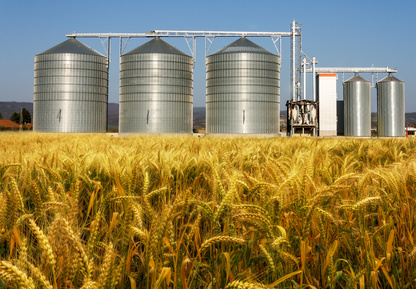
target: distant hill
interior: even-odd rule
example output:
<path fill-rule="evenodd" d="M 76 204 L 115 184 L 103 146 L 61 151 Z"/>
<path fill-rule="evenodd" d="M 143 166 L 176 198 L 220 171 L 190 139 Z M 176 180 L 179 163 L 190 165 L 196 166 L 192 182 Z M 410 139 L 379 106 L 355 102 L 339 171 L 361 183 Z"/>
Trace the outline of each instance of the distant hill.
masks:
<path fill-rule="evenodd" d="M 411 112 L 413 113 L 407 113 L 405 114 L 405 118 L 406 126 L 411 124 L 415 124 L 416 122 L 416 112 Z"/>
<path fill-rule="evenodd" d="M 193 127 L 197 129 L 203 129 L 205 128 L 206 112 L 206 108 L 204 107 L 195 107 L 193 110 Z"/>
<path fill-rule="evenodd" d="M 0 113 L 2 114 L 3 118 L 3 119 L 7 119 L 9 120 L 11 116 L 14 112 L 18 112 L 23 108 L 27 109 L 33 117 L 33 103 L 31 102 L 0 102 Z"/>
<path fill-rule="evenodd" d="M 33 102 L 0 102 L 0 112 L 4 119 L 10 119 L 10 116 L 15 112 L 21 111 L 19 109 L 25 108 L 33 115 Z M 117 129 L 119 122 L 119 103 L 108 103 L 108 124 L 110 129 Z M 194 128 L 205 128 L 206 112 L 206 107 L 194 107 L 193 112 Z M 416 123 L 416 112 L 405 113 L 405 122 L 406 126 L 412 124 Z M 283 127 L 286 127 L 286 111 L 280 111 L 280 120 Z M 377 125 L 377 114 L 373 112 L 371 117 L 372 121 L 372 126 L 374 129 Z"/>

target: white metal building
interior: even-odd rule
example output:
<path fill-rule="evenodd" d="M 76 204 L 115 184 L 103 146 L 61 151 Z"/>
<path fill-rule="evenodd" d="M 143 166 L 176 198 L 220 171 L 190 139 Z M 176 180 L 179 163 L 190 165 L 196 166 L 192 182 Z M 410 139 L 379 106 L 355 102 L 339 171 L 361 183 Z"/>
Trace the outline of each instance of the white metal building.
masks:
<path fill-rule="evenodd" d="M 336 88 L 337 77 L 336 73 L 321 73 L 317 75 L 317 99 L 319 103 L 319 121 L 318 119 L 319 127 L 319 136 L 337 136 L 337 86 Z"/>

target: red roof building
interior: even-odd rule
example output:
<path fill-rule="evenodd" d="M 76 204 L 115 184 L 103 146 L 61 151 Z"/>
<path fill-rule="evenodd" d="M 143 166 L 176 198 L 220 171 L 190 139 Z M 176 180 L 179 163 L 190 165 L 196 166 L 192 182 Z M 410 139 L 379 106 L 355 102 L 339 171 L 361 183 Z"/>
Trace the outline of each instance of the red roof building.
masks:
<path fill-rule="evenodd" d="M 20 128 L 20 125 L 10 120 L 2 119 L 0 119 L 0 130 L 3 129 L 12 130 L 16 130 Z M 25 129 L 32 129 L 33 125 L 32 123 L 26 123 L 28 124 L 24 124 L 23 127 Z"/>
<path fill-rule="evenodd" d="M 6 128 L 17 129 L 21 126 L 18 124 L 17 124 L 14 122 L 10 120 L 2 119 L 0 119 L 0 129 L 1 127 Z"/>

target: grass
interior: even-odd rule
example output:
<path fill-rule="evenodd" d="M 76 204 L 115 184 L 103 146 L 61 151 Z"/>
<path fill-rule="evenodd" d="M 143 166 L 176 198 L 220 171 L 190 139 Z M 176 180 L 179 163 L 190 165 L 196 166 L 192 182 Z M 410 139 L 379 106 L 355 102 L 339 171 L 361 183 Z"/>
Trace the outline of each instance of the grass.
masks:
<path fill-rule="evenodd" d="M 103 135 L 39 134 L 4 133 L 0 139 L 0 287 L 21 288 L 390 288 L 411 288 L 415 286 L 416 268 L 415 221 L 416 141 L 407 139 L 388 139 L 378 140 L 290 138 L 266 139 L 226 139 L 181 137 L 173 138 L 151 137 L 115 138 Z"/>

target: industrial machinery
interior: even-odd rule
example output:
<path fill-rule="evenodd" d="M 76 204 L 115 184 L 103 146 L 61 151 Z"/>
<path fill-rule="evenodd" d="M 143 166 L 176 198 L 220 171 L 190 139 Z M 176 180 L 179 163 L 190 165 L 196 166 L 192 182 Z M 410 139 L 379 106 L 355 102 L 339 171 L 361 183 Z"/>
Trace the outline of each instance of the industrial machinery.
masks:
<path fill-rule="evenodd" d="M 306 100 L 292 101 L 287 101 L 286 105 L 287 107 L 287 119 L 288 129 L 287 127 L 288 136 L 317 136 L 318 120 L 318 102 L 304 99 Z"/>
<path fill-rule="evenodd" d="M 193 58 L 179 50 L 157 37 L 149 42 L 121 56 L 120 67 L 120 95 L 119 120 L 119 133 L 192 133 L 193 111 Z"/>
<path fill-rule="evenodd" d="M 107 127 L 108 76 L 108 63 L 107 58 L 72 37 L 64 42 L 35 56 L 34 75 L 34 109 L 33 116 L 34 130 L 41 132 L 105 132 Z"/>
<path fill-rule="evenodd" d="M 405 101 L 404 82 L 396 78 L 390 73 L 388 76 L 377 82 L 377 116 L 378 128 L 377 132 L 379 137 L 401 137 L 405 136 Z"/>
<path fill-rule="evenodd" d="M 85 131 L 104 131 L 107 118 L 108 74 L 112 38 L 120 38 L 120 132 L 176 133 L 181 132 L 188 133 L 192 132 L 192 97 L 193 65 L 196 60 L 196 38 L 205 37 L 205 51 L 207 74 L 207 133 L 266 134 L 278 134 L 280 129 L 280 68 L 283 37 L 290 37 L 290 99 L 287 103 L 289 135 L 308 135 L 335 136 L 344 129 L 347 136 L 369 136 L 368 119 L 371 115 L 368 82 L 361 78 L 352 78 L 344 83 L 344 101 L 337 101 L 337 73 L 341 73 L 344 81 L 344 73 L 372 73 L 371 86 L 375 86 L 374 75 L 380 73 L 395 73 L 398 69 L 367 67 L 316 67 L 317 61 L 315 57 L 309 58 L 302 50 L 301 25 L 293 20 L 289 32 L 182 31 L 164 30 L 153 30 L 148 33 L 68 33 L 69 40 L 35 57 L 34 129 L 40 131 L 80 132 Z M 377 83 L 379 136 L 404 136 L 404 82 L 390 75 Z M 190 57 L 157 37 L 183 37 L 192 53 Z M 78 42 L 75 38 L 100 38 L 106 52 L 106 57 Z M 241 37 L 237 41 L 210 55 L 209 51 L 216 37 Z M 274 54 L 250 41 L 247 37 L 270 37 L 278 53 Z M 123 53 L 131 38 L 149 38 L 156 39 L 128 53 Z M 312 100 L 306 100 L 306 75 L 312 72 Z M 303 71 L 303 86 L 301 81 Z"/>
<path fill-rule="evenodd" d="M 235 133 L 244 134 L 278 134 L 280 130 L 280 57 L 268 51 L 247 39 L 243 37 L 209 56 L 206 61 L 207 77 L 207 108 L 206 125 L 207 133 L 231 134 Z"/>

